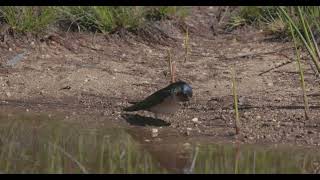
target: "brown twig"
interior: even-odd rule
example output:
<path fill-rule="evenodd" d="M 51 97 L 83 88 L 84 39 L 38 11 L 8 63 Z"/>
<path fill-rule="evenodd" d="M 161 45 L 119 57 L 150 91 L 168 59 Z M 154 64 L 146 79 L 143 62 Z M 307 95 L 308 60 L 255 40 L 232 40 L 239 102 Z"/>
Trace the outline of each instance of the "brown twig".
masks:
<path fill-rule="evenodd" d="M 293 49 L 295 48 L 293 47 L 286 47 L 275 51 L 263 52 L 254 53 L 242 55 L 233 57 L 226 57 L 226 59 L 234 59 L 241 58 L 252 57 L 264 55 L 271 54 L 280 53 L 282 51 Z"/>
<path fill-rule="evenodd" d="M 271 68 L 258 74 L 258 76 L 260 76 L 271 71 L 286 65 L 291 63 L 295 61 L 295 59 L 291 58 L 290 58 L 286 55 L 282 53 L 278 54 L 285 57 L 289 60 L 285 62 L 284 62 L 277 66 Z"/>
<path fill-rule="evenodd" d="M 219 26 L 227 13 L 229 8 L 229 6 L 225 6 L 227 7 L 225 8 L 223 13 L 220 12 L 219 17 L 218 24 Z M 221 16 L 221 14 L 222 14 L 222 15 Z"/>
<path fill-rule="evenodd" d="M 171 79 L 171 83 L 174 83 L 175 81 L 175 62 L 172 62 L 171 53 L 170 49 L 168 49 L 167 52 L 168 52 L 168 56 L 169 68 Z"/>

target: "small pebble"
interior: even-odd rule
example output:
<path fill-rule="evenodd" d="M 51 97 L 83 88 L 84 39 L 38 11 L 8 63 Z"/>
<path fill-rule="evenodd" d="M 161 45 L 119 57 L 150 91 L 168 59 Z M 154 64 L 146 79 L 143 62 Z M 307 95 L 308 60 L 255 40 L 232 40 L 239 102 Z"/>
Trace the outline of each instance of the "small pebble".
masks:
<path fill-rule="evenodd" d="M 198 122 L 198 118 L 193 118 L 192 121 L 194 122 Z"/>
<path fill-rule="evenodd" d="M 187 142 L 183 144 L 184 148 L 186 149 L 190 149 L 191 148 L 191 144 Z"/>
<path fill-rule="evenodd" d="M 274 101 L 280 102 L 282 100 L 280 99 L 282 98 L 278 97 L 274 99 L 276 100 Z"/>
<path fill-rule="evenodd" d="M 11 97 L 11 93 L 10 92 L 6 92 L 7 97 Z"/>
<path fill-rule="evenodd" d="M 152 133 L 158 133 L 158 129 L 154 128 L 152 129 Z"/>
<path fill-rule="evenodd" d="M 154 128 L 152 130 L 152 137 L 157 137 L 158 135 L 158 129 Z"/>
<path fill-rule="evenodd" d="M 273 87 L 273 83 L 271 82 L 267 84 L 267 85 L 271 87 L 272 85 Z"/>
<path fill-rule="evenodd" d="M 191 135 L 190 134 L 190 131 L 186 131 L 185 134 L 187 136 Z"/>

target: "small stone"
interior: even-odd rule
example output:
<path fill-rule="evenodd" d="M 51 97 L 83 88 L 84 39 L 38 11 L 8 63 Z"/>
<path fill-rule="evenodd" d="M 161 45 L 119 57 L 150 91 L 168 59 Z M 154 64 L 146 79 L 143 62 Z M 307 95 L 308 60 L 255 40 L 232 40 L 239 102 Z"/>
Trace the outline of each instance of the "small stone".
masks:
<path fill-rule="evenodd" d="M 117 79 L 115 78 L 117 77 L 112 77 L 113 80 Z"/>
<path fill-rule="evenodd" d="M 244 98 L 243 96 L 239 98 L 238 101 L 238 105 L 240 105 L 240 106 L 245 104 L 245 99 L 246 101 L 245 96 Z"/>
<path fill-rule="evenodd" d="M 270 87 L 274 86 L 273 85 L 272 81 L 271 83 L 270 81 L 267 85 Z"/>
<path fill-rule="evenodd" d="M 280 99 L 282 98 L 279 97 L 275 98 L 276 103 L 277 102 L 280 102 L 282 100 Z"/>
<path fill-rule="evenodd" d="M 10 92 L 6 92 L 7 97 L 11 97 L 11 93 Z"/>
<path fill-rule="evenodd" d="M 310 134 L 314 134 L 314 131 L 310 130 L 308 130 L 307 133 Z"/>
<path fill-rule="evenodd" d="M 187 142 L 188 143 L 184 143 L 183 146 L 187 147 L 191 146 L 191 144 Z"/>
<path fill-rule="evenodd" d="M 150 140 L 149 139 L 145 139 L 145 142 L 150 142 Z"/>
<path fill-rule="evenodd" d="M 258 115 L 257 114 L 256 119 L 261 119 L 261 117 L 262 116 Z"/>
<path fill-rule="evenodd" d="M 158 133 L 158 129 L 154 128 L 152 129 L 152 133 Z"/>
<path fill-rule="evenodd" d="M 39 94 L 42 95 L 45 93 L 44 89 L 43 91 L 42 89 Z"/>
<path fill-rule="evenodd" d="M 9 51 L 12 51 L 12 48 L 9 48 Z"/>
<path fill-rule="evenodd" d="M 154 128 L 152 130 L 152 137 L 157 137 L 158 135 L 158 129 Z"/>
<path fill-rule="evenodd" d="M 26 112 L 29 112 L 29 109 L 26 109 Z"/>
<path fill-rule="evenodd" d="M 31 45 L 34 45 L 35 44 L 33 40 L 31 43 Z"/>
<path fill-rule="evenodd" d="M 192 121 L 195 122 L 199 122 L 198 119 L 199 118 L 193 118 Z"/>
<path fill-rule="evenodd" d="M 187 136 L 191 135 L 190 134 L 190 131 L 186 131 L 185 134 Z"/>

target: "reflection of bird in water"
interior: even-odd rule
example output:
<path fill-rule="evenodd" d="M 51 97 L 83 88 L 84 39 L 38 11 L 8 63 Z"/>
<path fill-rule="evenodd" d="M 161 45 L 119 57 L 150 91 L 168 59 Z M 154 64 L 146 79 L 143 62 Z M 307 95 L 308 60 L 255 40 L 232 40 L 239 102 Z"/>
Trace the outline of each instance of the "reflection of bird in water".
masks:
<path fill-rule="evenodd" d="M 170 129 L 162 129 L 157 138 L 152 138 L 151 131 L 147 128 L 136 127 L 132 128 L 126 129 L 126 131 L 132 138 L 136 143 L 141 145 L 146 151 L 142 151 L 146 154 L 151 155 L 152 161 L 156 167 L 162 168 L 171 173 L 190 173 L 191 166 L 192 168 L 192 163 L 194 148 L 192 144 L 188 144 L 188 146 L 183 142 L 185 142 L 184 138 L 179 138 L 179 133 L 174 130 Z M 150 140 L 147 143 L 146 139 Z"/>
<path fill-rule="evenodd" d="M 131 106 L 124 109 L 124 111 L 135 111 L 144 110 L 149 111 L 154 113 L 156 118 L 157 118 L 158 114 L 174 114 L 179 108 L 179 102 L 182 102 L 189 101 L 193 94 L 192 89 L 190 85 L 183 81 L 178 81 L 173 83 L 172 83 L 166 87 L 157 91 L 140 102 L 137 103 Z"/>

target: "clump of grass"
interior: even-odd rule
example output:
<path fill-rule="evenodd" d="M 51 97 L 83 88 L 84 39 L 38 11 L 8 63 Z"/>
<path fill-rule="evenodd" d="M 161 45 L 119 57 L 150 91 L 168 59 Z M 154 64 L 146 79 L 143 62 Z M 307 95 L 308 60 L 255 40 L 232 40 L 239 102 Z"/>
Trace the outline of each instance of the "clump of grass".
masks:
<path fill-rule="evenodd" d="M 175 17 L 184 18 L 188 13 L 188 8 L 172 6 L 149 7 L 139 6 L 72 6 L 50 7 L 40 7 L 36 6 L 30 7 L 5 6 L 0 8 L 0 20 L 6 23 L 14 30 L 24 32 L 37 32 L 45 30 L 50 25 L 55 25 L 56 22 L 63 27 L 68 29 L 68 32 L 72 27 L 72 30 L 76 29 L 79 31 L 99 31 L 105 33 L 111 32 L 120 28 L 131 29 L 137 28 L 146 22 L 149 21 L 159 20 L 171 17 Z"/>
<path fill-rule="evenodd" d="M 234 68 L 231 68 L 232 82 L 232 90 L 234 102 L 235 118 L 235 124 L 236 134 L 239 134 L 240 132 L 240 122 L 239 118 L 238 103 L 237 88 L 236 83 L 235 72 Z"/>
<path fill-rule="evenodd" d="M 186 16 L 187 9 L 183 7 L 178 7 L 174 6 L 170 7 L 163 6 L 150 8 L 142 6 L 96 6 L 86 7 L 78 6 L 76 7 L 63 7 L 60 11 L 64 20 L 64 22 L 68 22 L 72 25 L 76 25 L 79 31 L 82 29 L 86 31 L 98 30 L 104 33 L 108 33 L 120 28 L 129 29 L 134 29 L 142 25 L 148 21 L 154 21 L 164 19 L 173 16 L 181 17 L 182 18 Z"/>
<path fill-rule="evenodd" d="M 260 16 L 261 16 L 262 12 L 263 11 L 261 7 L 255 6 L 243 6 L 245 7 L 240 7 L 240 10 L 238 16 L 244 19 L 246 22 L 247 23 L 251 24 L 259 20 Z"/>
<path fill-rule="evenodd" d="M 115 7 L 108 7 L 94 6 L 93 9 L 96 18 L 95 20 L 99 27 L 103 32 L 108 32 L 113 30 L 116 28 L 121 28 L 130 29 L 135 28 L 142 24 L 145 20 L 143 16 L 144 16 L 144 8 L 142 7 L 121 7 L 123 6 Z"/>
<path fill-rule="evenodd" d="M 232 30 L 237 28 L 246 24 L 246 20 L 240 16 L 233 16 L 229 19 L 231 20 L 229 21 L 226 28 L 229 30 Z"/>
<path fill-rule="evenodd" d="M 31 7 L 33 6 L 28 7 L 10 6 L 0 7 L 0 13 L 6 23 L 14 30 L 20 32 L 32 32 L 36 33 L 40 31 L 44 30 L 50 25 L 56 22 L 57 18 L 57 15 L 54 7 Z"/>
<path fill-rule="evenodd" d="M 249 6 L 248 6 L 243 6 L 239 9 L 238 13 L 232 16 L 231 17 L 229 22 L 226 26 L 230 29 L 234 29 L 236 28 L 247 24 L 252 25 L 257 25 L 261 23 L 262 22 L 267 22 L 271 21 L 269 19 L 271 18 L 267 18 L 267 14 L 271 15 L 272 8 L 270 7 Z"/>
<path fill-rule="evenodd" d="M 289 25 L 293 28 L 294 32 L 293 36 L 299 37 L 296 39 L 303 43 L 303 45 L 307 50 L 310 56 L 314 66 L 316 67 L 316 73 L 319 74 L 320 72 L 320 52 L 312 30 L 314 28 L 312 27 L 317 28 L 318 32 L 320 29 L 320 24 L 317 20 L 316 22 L 313 21 L 320 11 L 320 7 L 317 14 L 315 10 L 311 11 L 308 9 L 304 9 L 300 7 L 295 8 L 294 10 L 298 15 L 299 21 L 298 21 L 294 18 L 290 16 L 286 9 L 284 7 L 280 7 L 279 10 L 281 14 Z"/>
<path fill-rule="evenodd" d="M 61 15 L 64 19 L 64 23 L 68 23 L 71 25 L 76 25 L 76 26 L 80 32 L 81 29 L 87 31 L 98 30 L 105 33 L 112 31 L 118 28 L 124 28 L 129 29 L 134 28 L 140 25 L 145 21 L 144 14 L 145 9 L 142 7 L 135 6 L 137 7 L 109 6 L 96 6 L 84 7 L 80 6 L 74 7 L 70 7 L 63 7 L 60 9 Z"/>
<path fill-rule="evenodd" d="M 260 28 L 265 30 L 267 32 L 280 35 L 289 35 L 290 32 L 288 28 L 282 19 L 279 19 L 277 8 L 278 7 L 272 6 L 242 6 L 244 7 L 240 7 L 240 9 L 238 13 L 232 16 L 231 17 L 229 23 L 227 24 L 227 28 L 231 29 L 231 30 L 244 25 L 252 25 Z"/>
<path fill-rule="evenodd" d="M 146 10 L 146 18 L 149 20 L 155 21 L 165 19 L 167 19 L 171 17 L 175 17 L 177 18 L 184 19 L 189 13 L 188 7 L 178 6 L 158 6 L 154 7 L 151 7 L 147 9 Z"/>
<path fill-rule="evenodd" d="M 63 7 L 65 6 L 57 8 L 57 10 L 60 18 L 59 23 L 61 25 L 67 25 L 68 27 L 68 31 L 71 29 L 78 29 L 78 31 L 95 31 L 100 30 L 98 26 L 95 22 L 96 17 L 94 16 L 93 7 L 89 6 L 71 6 Z"/>

